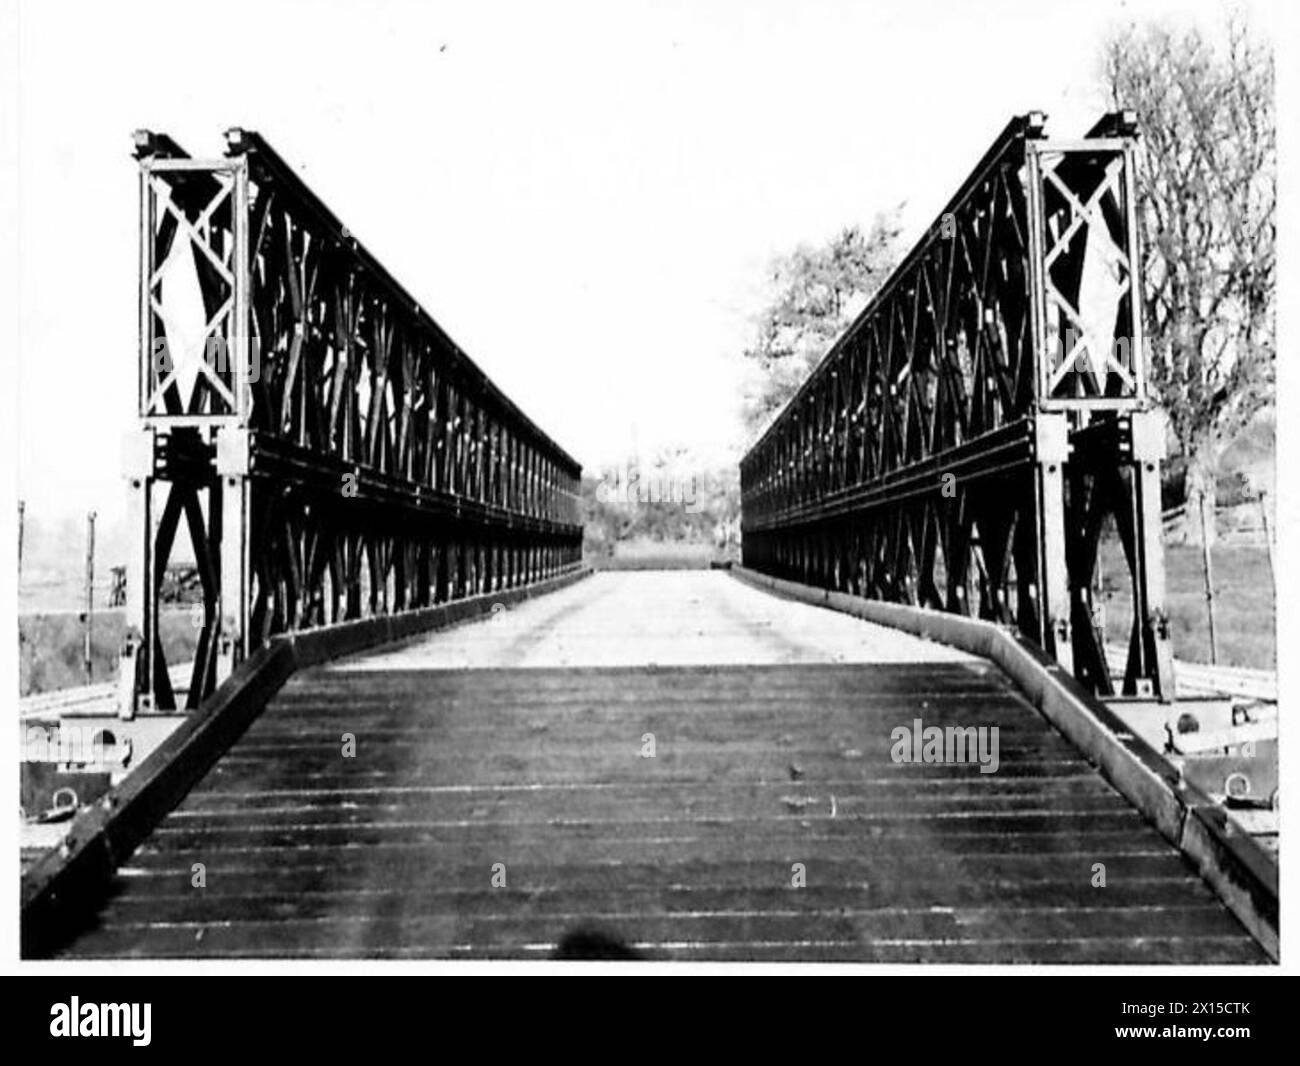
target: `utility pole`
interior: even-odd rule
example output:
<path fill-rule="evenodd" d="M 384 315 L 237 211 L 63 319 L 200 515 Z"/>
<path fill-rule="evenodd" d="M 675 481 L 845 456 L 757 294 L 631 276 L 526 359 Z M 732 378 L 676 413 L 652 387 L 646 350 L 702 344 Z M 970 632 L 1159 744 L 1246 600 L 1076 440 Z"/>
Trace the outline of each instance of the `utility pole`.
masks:
<path fill-rule="evenodd" d="M 1260 511 L 1261 520 L 1270 572 L 1270 580 L 1273 586 L 1274 598 L 1276 598 L 1276 581 L 1274 557 L 1274 552 L 1265 497 L 1266 493 L 1262 490 L 1258 493 L 1257 500 Z"/>
<path fill-rule="evenodd" d="M 1217 664 L 1217 646 L 1215 626 L 1212 560 L 1208 536 L 1206 513 L 1205 496 L 1203 492 L 1199 494 L 1199 503 L 1203 569 L 1208 622 L 1211 664 Z"/>
<path fill-rule="evenodd" d="M 93 682 L 92 642 L 94 601 L 93 597 L 95 526 L 96 512 L 90 511 L 87 517 L 87 542 L 85 568 L 85 619 L 84 642 L 84 666 L 87 685 Z"/>
<path fill-rule="evenodd" d="M 21 578 L 25 512 L 25 501 L 19 499 L 18 504 L 18 573 L 19 581 Z"/>

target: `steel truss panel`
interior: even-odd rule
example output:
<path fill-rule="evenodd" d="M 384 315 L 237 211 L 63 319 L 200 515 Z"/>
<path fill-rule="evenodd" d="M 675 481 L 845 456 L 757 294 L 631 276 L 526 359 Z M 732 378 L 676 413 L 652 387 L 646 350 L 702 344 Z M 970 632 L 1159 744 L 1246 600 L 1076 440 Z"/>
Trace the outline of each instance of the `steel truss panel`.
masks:
<path fill-rule="evenodd" d="M 276 633 L 421 607 L 545 579 L 580 560 L 579 465 L 502 393 L 257 133 L 232 129 L 225 159 L 193 160 L 168 136 L 140 130 L 135 136 L 140 173 L 140 442 L 128 471 L 137 550 L 128 569 L 128 634 L 123 653 L 122 713 L 175 707 L 160 627 L 160 579 L 178 544 L 182 518 L 203 590 L 195 612 L 195 665 L 185 702 L 195 707 L 239 660 Z"/>
<path fill-rule="evenodd" d="M 741 461 L 742 533 L 745 564 L 778 576 L 868 596 L 994 619 L 1016 626 L 1097 692 L 1111 693 L 1094 585 L 1102 536 L 1113 529 L 1123 549 L 1134 611 L 1124 690 L 1173 697 L 1159 524 L 1159 450 L 1133 442 L 1158 439 L 1143 367 L 1139 253 L 1133 188 L 1135 127 L 1129 113 L 1108 114 L 1081 141 L 1047 141 L 1037 112 L 1012 120 L 926 233 Z"/>

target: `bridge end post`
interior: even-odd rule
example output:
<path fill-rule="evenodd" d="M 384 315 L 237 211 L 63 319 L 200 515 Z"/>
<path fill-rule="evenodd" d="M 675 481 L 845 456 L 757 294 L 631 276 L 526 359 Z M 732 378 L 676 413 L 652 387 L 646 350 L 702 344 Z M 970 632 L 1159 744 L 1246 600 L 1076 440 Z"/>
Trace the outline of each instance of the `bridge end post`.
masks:
<path fill-rule="evenodd" d="M 1165 430 L 1158 409 L 1145 409 L 1131 414 L 1132 487 L 1134 510 L 1134 567 L 1136 579 L 1135 614 L 1134 631 L 1126 664 L 1123 695 L 1140 695 L 1139 686 L 1144 681 L 1150 685 L 1154 696 L 1165 703 L 1175 699 L 1174 659 L 1167 606 L 1161 496 L 1161 465 L 1166 453 Z"/>
<path fill-rule="evenodd" d="M 216 475 L 218 490 L 214 493 L 213 507 L 220 512 L 219 565 L 219 587 L 216 614 L 218 622 L 215 684 L 219 685 L 231 675 L 236 667 L 248 654 L 248 639 L 250 484 L 250 437 L 245 429 L 228 428 L 218 431 L 216 439 Z"/>
<path fill-rule="evenodd" d="M 1065 479 L 1064 472 L 1069 453 L 1069 418 L 1064 412 L 1038 412 L 1035 416 L 1035 455 L 1038 496 L 1040 569 L 1042 583 L 1039 606 L 1044 650 L 1051 654 L 1067 673 L 1074 674 L 1074 655 L 1071 634 L 1070 578 L 1067 564 Z"/>
<path fill-rule="evenodd" d="M 154 513 L 153 430 L 131 432 L 123 441 L 123 471 L 128 485 L 127 524 L 129 550 L 126 567 L 125 590 L 125 631 L 119 656 L 117 712 L 122 719 L 133 719 L 138 710 L 152 710 L 152 686 L 149 682 L 152 668 L 154 629 L 156 625 L 156 600 L 150 593 L 156 586 L 154 575 Z"/>

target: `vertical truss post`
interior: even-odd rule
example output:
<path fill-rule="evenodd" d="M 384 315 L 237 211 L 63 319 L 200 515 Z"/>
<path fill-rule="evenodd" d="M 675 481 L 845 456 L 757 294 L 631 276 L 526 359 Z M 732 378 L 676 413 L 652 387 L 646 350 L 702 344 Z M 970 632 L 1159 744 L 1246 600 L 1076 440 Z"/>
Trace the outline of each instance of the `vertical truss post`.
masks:
<path fill-rule="evenodd" d="M 1065 534 L 1065 493 L 1064 468 L 1069 452 L 1067 416 L 1042 410 L 1042 401 L 1050 392 L 1048 377 L 1052 361 L 1054 340 L 1050 338 L 1047 323 L 1046 277 L 1048 272 L 1043 194 L 1043 174 L 1039 151 L 1042 141 L 1032 138 L 1026 140 L 1026 152 L 1029 273 L 1028 309 L 1039 405 L 1033 413 L 1035 440 L 1036 515 L 1039 552 L 1039 605 L 1040 643 L 1070 674 L 1074 672 L 1070 617 L 1070 597 Z"/>
<path fill-rule="evenodd" d="M 216 486 L 209 496 L 211 510 L 220 512 L 218 531 L 219 596 L 217 611 L 216 685 L 222 683 L 249 652 L 250 600 L 250 499 L 251 441 L 247 427 L 250 421 L 252 360 L 262 355 L 251 348 L 251 298 L 248 163 L 244 156 L 234 158 L 231 225 L 232 255 L 232 319 L 228 339 L 231 387 L 234 397 L 234 418 L 215 428 Z"/>
<path fill-rule="evenodd" d="M 1070 584 L 1067 562 L 1064 470 L 1069 453 L 1068 418 L 1062 413 L 1039 412 L 1035 421 L 1035 459 L 1037 480 L 1041 587 L 1040 592 L 1039 617 L 1043 628 L 1042 645 L 1066 671 L 1074 674 L 1074 657 L 1071 638 L 1070 605 Z"/>
<path fill-rule="evenodd" d="M 126 524 L 128 548 L 126 572 L 125 634 L 120 656 L 118 682 L 118 710 L 121 717 L 131 719 L 139 710 L 153 710 L 152 662 L 156 628 L 156 610 L 154 564 L 154 529 L 153 500 L 155 481 L 153 474 L 153 430 L 133 432 L 124 443 L 124 465 L 128 486 Z"/>
<path fill-rule="evenodd" d="M 1139 578 L 1134 599 L 1134 629 L 1131 637 L 1123 689 L 1125 695 L 1153 695 L 1166 702 L 1175 698 L 1173 655 L 1167 606 L 1162 517 L 1160 465 L 1166 455 L 1164 427 L 1158 411 L 1146 410 L 1132 413 L 1131 425 L 1135 520 L 1135 571 Z"/>
<path fill-rule="evenodd" d="M 216 458 L 218 487 L 212 494 L 212 505 L 219 515 L 219 559 L 218 640 L 216 658 L 216 685 L 225 680 L 249 651 L 249 571 L 250 495 L 250 447 L 248 431 L 228 427 L 218 432 Z"/>

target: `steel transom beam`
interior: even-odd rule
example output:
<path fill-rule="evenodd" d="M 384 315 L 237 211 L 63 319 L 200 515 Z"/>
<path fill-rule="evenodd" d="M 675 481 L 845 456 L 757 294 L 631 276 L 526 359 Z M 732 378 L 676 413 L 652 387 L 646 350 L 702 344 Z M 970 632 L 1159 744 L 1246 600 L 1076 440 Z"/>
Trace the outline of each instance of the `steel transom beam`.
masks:
<path fill-rule="evenodd" d="M 1127 694 L 1173 696 L 1172 661 L 1165 604 L 1159 492 L 1164 426 L 1148 395 L 1142 355 L 1141 280 L 1134 197 L 1136 129 L 1130 112 L 1107 114 L 1082 140 L 1049 141 L 1039 112 L 1012 119 L 937 219 L 741 461 L 742 541 L 745 564 L 775 576 L 874 598 L 985 618 L 1015 626 L 1100 695 L 1115 694 L 1104 653 L 1104 612 L 1097 581 L 1103 544 L 1111 533 L 1122 552 L 1130 654 L 1121 689 Z"/>
<path fill-rule="evenodd" d="M 135 137 L 140 176 L 140 274 L 139 431 L 131 437 L 127 466 L 133 547 L 127 570 L 127 635 L 123 650 L 121 708 L 123 715 L 177 706 L 166 665 L 192 644 L 195 664 L 184 702 L 193 708 L 247 655 L 276 634 L 420 608 L 545 580 L 580 562 L 579 465 L 507 398 L 257 133 L 235 128 L 220 159 L 192 159 L 168 136 L 140 130 Z M 169 559 L 189 555 L 197 566 L 203 594 L 178 626 L 163 627 L 162 579 Z"/>

